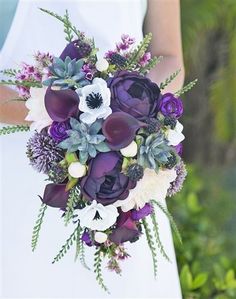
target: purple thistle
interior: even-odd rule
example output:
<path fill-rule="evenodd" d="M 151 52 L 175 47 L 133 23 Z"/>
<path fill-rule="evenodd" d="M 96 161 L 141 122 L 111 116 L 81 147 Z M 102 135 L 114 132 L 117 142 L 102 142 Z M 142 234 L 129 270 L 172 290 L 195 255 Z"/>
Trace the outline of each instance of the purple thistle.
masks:
<path fill-rule="evenodd" d="M 185 165 L 183 161 L 182 161 L 176 165 L 175 168 L 177 175 L 177 176 L 174 182 L 172 182 L 167 192 L 167 195 L 171 197 L 172 196 L 179 192 L 182 189 L 183 183 L 186 177 L 187 173 L 187 171 Z"/>
<path fill-rule="evenodd" d="M 59 148 L 57 147 L 57 143 L 48 135 L 44 133 L 35 133 L 29 140 L 27 144 L 27 150 L 26 154 L 30 161 L 30 165 L 39 172 L 48 173 L 54 164 L 58 162 L 63 159 L 63 151 Z"/>

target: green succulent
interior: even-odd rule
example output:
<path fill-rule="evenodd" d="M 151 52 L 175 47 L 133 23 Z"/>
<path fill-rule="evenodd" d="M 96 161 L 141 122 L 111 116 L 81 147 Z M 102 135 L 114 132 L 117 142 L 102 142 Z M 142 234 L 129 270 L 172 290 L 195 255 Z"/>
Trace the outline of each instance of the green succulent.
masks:
<path fill-rule="evenodd" d="M 68 130 L 67 133 L 69 137 L 57 145 L 61 148 L 65 149 L 69 152 L 74 152 L 79 151 L 79 159 L 82 164 L 85 164 L 89 157 L 94 158 L 97 154 L 97 152 L 106 152 L 110 151 L 110 149 L 104 140 L 105 140 L 105 136 L 101 134 L 98 134 L 102 127 L 102 120 L 98 120 L 91 125 L 90 126 L 77 120 L 71 117 L 70 120 L 71 130 Z"/>
<path fill-rule="evenodd" d="M 55 57 L 51 66 L 49 66 L 49 70 L 52 75 L 52 76 L 47 79 L 43 82 L 44 85 L 49 86 L 53 85 L 54 86 L 58 86 L 62 88 L 60 89 L 66 89 L 71 88 L 75 86 L 80 87 L 90 84 L 90 83 L 85 77 L 85 72 L 83 72 L 82 67 L 84 63 L 83 59 L 78 60 L 74 59 L 73 60 L 69 57 L 67 56 L 64 62 L 62 59 Z"/>
<path fill-rule="evenodd" d="M 161 133 L 154 133 L 150 135 L 145 139 L 144 137 L 140 136 L 137 137 L 137 143 L 139 144 L 139 148 L 137 156 L 138 161 L 138 165 L 139 164 L 145 168 L 148 168 L 155 169 L 155 171 L 158 171 L 160 165 L 165 165 L 168 161 L 168 157 L 169 159 L 172 155 L 173 150 L 167 144 L 167 142 L 164 137 Z"/>

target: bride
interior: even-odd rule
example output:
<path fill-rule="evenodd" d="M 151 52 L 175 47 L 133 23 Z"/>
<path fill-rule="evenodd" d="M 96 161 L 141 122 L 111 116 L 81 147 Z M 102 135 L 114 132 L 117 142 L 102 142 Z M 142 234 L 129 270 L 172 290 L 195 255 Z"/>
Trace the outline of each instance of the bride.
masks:
<path fill-rule="evenodd" d="M 70 233 L 70 228 L 65 228 L 56 210 L 48 209 L 41 234 L 41 241 L 37 252 L 32 255 L 30 246 L 31 232 L 40 203 L 35 194 L 42 194 L 45 176 L 37 175 L 28 165 L 25 155 L 25 146 L 30 133 L 23 133 L 4 137 L 1 141 L 0 155 L 1 163 L 1 233 L 1 253 L 2 265 L 0 275 L 2 279 L 0 286 L 3 298 L 115 298 L 164 298 L 177 299 L 181 298 L 181 294 L 171 233 L 168 221 L 162 214 L 158 214 L 158 219 L 162 241 L 171 260 L 170 264 L 160 254 L 157 280 L 153 278 L 151 257 L 144 236 L 138 242 L 127 245 L 131 256 L 123 265 L 123 272 L 121 277 L 104 270 L 104 277 L 112 295 L 107 295 L 97 286 L 94 275 L 79 264 L 73 262 L 72 251 L 58 264 L 50 264 L 51 260 Z M 163 55 L 164 59 L 149 73 L 149 77 L 158 84 L 175 71 L 181 67 L 182 73 L 168 87 L 168 91 L 173 92 L 180 89 L 184 78 L 180 26 L 180 9 L 179 0 L 69 0 L 65 1 L 41 0 L 15 0 L 9 1 L 3 0 L 0 26 L 7 37 L 0 40 L 0 69 L 15 68 L 20 61 L 31 63 L 32 57 L 28 54 L 33 54 L 38 50 L 59 56 L 65 45 L 62 28 L 59 23 L 40 11 L 37 7 L 42 7 L 62 15 L 68 9 L 72 23 L 87 35 L 95 38 L 96 46 L 100 49 L 98 55 L 102 56 L 107 49 L 112 49 L 124 32 L 135 38 L 137 42 L 141 40 L 144 33 L 152 32 L 153 38 L 150 50 L 156 56 Z M 1 123 L 16 124 L 24 123 L 27 110 L 23 102 L 8 101 L 17 97 L 16 91 L 5 86 L 0 86 L 0 119 Z M 16 10 L 12 9 L 12 24 L 8 26 L 11 16 L 8 9 L 15 2 Z M 88 250 L 87 262 L 92 265 L 92 251 Z"/>

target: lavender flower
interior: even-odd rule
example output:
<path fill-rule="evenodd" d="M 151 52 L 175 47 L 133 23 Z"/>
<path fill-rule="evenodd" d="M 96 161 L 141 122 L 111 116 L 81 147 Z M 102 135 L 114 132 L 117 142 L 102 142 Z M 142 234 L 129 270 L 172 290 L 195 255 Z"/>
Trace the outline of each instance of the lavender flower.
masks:
<path fill-rule="evenodd" d="M 39 172 L 48 173 L 53 165 L 63 159 L 63 151 L 59 148 L 57 147 L 57 143 L 49 136 L 43 132 L 41 133 L 37 133 L 30 138 L 27 144 L 27 150 L 26 154 L 30 161 L 30 165 Z"/>
<path fill-rule="evenodd" d="M 186 177 L 187 173 L 187 171 L 184 163 L 181 160 L 181 162 L 177 164 L 175 168 L 177 176 L 175 180 L 175 181 L 172 182 L 167 192 L 167 196 L 172 196 L 179 192 L 182 189 L 183 183 Z"/>

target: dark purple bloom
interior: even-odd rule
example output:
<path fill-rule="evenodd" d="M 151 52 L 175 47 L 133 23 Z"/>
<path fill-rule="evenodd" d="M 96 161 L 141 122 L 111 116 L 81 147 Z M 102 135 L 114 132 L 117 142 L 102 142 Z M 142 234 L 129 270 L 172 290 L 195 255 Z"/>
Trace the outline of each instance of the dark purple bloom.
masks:
<path fill-rule="evenodd" d="M 68 121 L 62 122 L 56 122 L 54 121 L 50 127 L 49 130 L 49 134 L 55 141 L 60 142 L 64 140 L 68 137 L 68 135 L 66 131 L 70 129 L 70 126 Z"/>
<path fill-rule="evenodd" d="M 131 241 L 137 238 L 140 234 L 140 232 L 136 225 L 136 224 L 131 218 L 131 212 L 123 212 L 121 211 L 119 216 L 117 220 L 117 225 L 113 232 L 109 235 L 109 239 L 116 244 L 120 244 L 125 242 L 127 241 Z"/>
<path fill-rule="evenodd" d="M 116 112 L 108 116 L 103 124 L 102 130 L 105 137 L 106 137 L 109 147 L 113 150 L 119 150 L 127 146 L 134 140 L 136 133 L 136 131 L 140 128 L 141 124 L 137 119 L 130 115 L 126 113 L 122 112 Z"/>
<path fill-rule="evenodd" d="M 61 54 L 60 57 L 63 61 L 68 55 L 71 59 L 75 59 L 78 60 L 87 56 L 91 51 L 91 46 L 87 43 L 80 40 L 74 40 L 67 45 Z"/>
<path fill-rule="evenodd" d="M 131 181 L 127 176 L 121 173 L 122 163 L 122 159 L 120 155 L 116 152 L 108 152 L 106 153 L 99 153 L 95 158 L 90 160 L 88 170 L 88 175 L 82 178 L 81 185 L 81 191 L 84 197 L 90 201 L 95 200 L 100 203 L 104 205 L 108 205 L 113 203 L 119 200 L 123 200 L 128 197 L 129 190 L 135 187 L 136 183 Z"/>
<path fill-rule="evenodd" d="M 177 118 L 181 117 L 183 113 L 183 104 L 181 99 L 176 97 L 171 93 L 166 93 L 160 98 L 159 103 L 159 111 L 165 116 L 169 116 Z"/>
<path fill-rule="evenodd" d="M 44 193 L 42 200 L 42 202 L 49 206 L 59 208 L 63 210 L 67 209 L 66 208 L 69 194 L 69 191 L 66 191 L 66 184 L 57 184 L 51 183 L 47 185 L 46 185 Z"/>
<path fill-rule="evenodd" d="M 48 113 L 52 120 L 57 122 L 61 122 L 65 121 L 72 116 L 76 116 L 78 112 L 79 98 L 76 92 L 70 89 L 62 90 L 53 90 L 49 87 L 46 92 L 45 99 L 45 106 Z"/>
<path fill-rule="evenodd" d="M 127 113 L 131 115 L 137 119 L 143 121 L 148 117 L 155 117 L 157 113 L 158 98 L 160 94 L 160 90 L 158 86 L 149 79 L 141 75 L 137 72 L 119 71 L 114 76 L 108 80 L 108 86 L 111 92 L 111 107 L 114 112 L 122 111 Z"/>
<path fill-rule="evenodd" d="M 184 144 L 180 143 L 176 146 L 174 146 L 174 148 L 176 152 L 179 156 L 182 156 L 183 154 L 183 145 Z"/>
<path fill-rule="evenodd" d="M 92 246 L 93 244 L 93 242 L 91 238 L 89 233 L 85 230 L 83 233 L 83 234 L 81 238 L 82 241 L 88 246 Z"/>
<path fill-rule="evenodd" d="M 147 203 L 146 203 L 144 207 L 138 210 L 132 210 L 131 212 L 131 216 L 132 220 L 137 221 L 138 221 L 144 218 L 149 215 L 153 212 L 153 206 L 151 204 Z"/>

